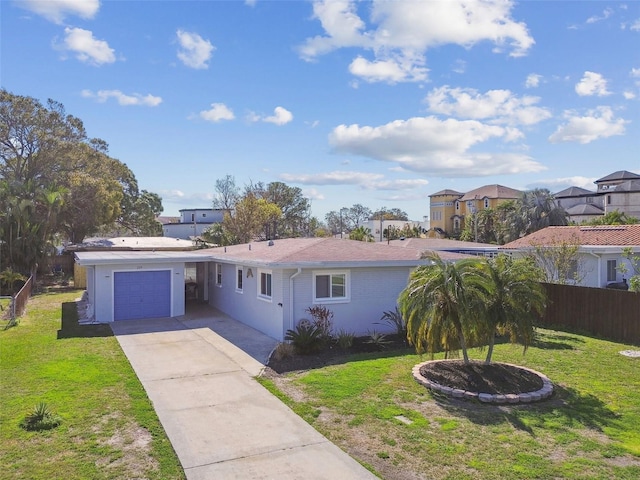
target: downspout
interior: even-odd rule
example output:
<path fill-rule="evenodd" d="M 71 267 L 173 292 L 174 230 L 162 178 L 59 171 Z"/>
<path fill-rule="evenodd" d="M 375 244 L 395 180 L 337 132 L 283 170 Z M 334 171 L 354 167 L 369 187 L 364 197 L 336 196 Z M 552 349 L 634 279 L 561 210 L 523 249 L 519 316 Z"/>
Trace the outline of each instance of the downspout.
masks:
<path fill-rule="evenodd" d="M 294 329 L 294 296 L 293 298 L 294 290 L 294 278 L 298 276 L 302 272 L 302 268 L 298 267 L 296 272 L 290 276 L 289 290 L 290 302 L 289 308 L 290 312 L 289 329 Z"/>
<path fill-rule="evenodd" d="M 602 260 L 601 256 L 600 256 L 596 254 L 592 252 L 594 251 L 589 251 L 588 253 L 593 256 L 596 257 L 597 261 L 597 282 L 598 288 L 602 288 L 601 277 L 602 270 L 601 267 L 601 262 Z"/>

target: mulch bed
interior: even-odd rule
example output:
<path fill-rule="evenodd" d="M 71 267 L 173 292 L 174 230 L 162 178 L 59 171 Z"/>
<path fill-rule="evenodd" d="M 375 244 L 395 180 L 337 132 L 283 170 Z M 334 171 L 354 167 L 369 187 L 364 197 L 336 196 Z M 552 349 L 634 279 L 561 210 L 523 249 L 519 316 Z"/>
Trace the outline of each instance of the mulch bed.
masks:
<path fill-rule="evenodd" d="M 499 363 L 486 364 L 479 362 L 471 362 L 465 365 L 463 361 L 453 360 L 447 361 L 431 362 L 420 367 L 420 373 L 428 379 L 441 385 L 474 392 L 493 394 L 516 394 L 537 391 L 543 387 L 542 379 L 533 373 L 515 366 Z"/>
<path fill-rule="evenodd" d="M 356 337 L 351 348 L 345 350 L 340 348 L 336 345 L 331 345 L 319 352 L 306 355 L 294 355 L 279 359 L 272 356 L 267 366 L 276 373 L 281 374 L 294 371 L 307 370 L 319 368 L 329 365 L 339 364 L 348 361 L 351 356 L 357 354 L 379 352 L 385 353 L 400 352 L 413 353 L 415 350 L 407 345 L 405 341 L 398 335 L 387 335 L 385 339 L 387 342 L 384 347 L 367 343 L 369 336 Z"/>

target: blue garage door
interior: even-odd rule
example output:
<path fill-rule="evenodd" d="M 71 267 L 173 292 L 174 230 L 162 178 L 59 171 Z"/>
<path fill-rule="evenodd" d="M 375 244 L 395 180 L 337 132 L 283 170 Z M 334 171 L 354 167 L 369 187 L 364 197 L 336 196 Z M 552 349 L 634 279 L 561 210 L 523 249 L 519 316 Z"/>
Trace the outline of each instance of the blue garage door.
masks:
<path fill-rule="evenodd" d="M 171 275 L 170 270 L 156 271 L 114 272 L 114 320 L 122 320 L 148 318 L 169 317 L 171 312 Z"/>

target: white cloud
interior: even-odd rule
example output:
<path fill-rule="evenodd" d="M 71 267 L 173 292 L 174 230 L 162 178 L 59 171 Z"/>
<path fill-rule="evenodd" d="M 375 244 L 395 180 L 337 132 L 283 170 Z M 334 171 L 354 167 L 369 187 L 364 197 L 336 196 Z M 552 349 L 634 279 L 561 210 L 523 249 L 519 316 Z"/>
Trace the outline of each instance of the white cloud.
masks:
<path fill-rule="evenodd" d="M 323 194 L 316 189 L 315 188 L 311 188 L 309 189 L 303 189 L 302 194 L 307 198 L 314 200 L 324 200 L 325 198 L 324 194 Z"/>
<path fill-rule="evenodd" d="M 90 90 L 83 90 L 81 93 L 84 98 L 94 98 L 99 102 L 104 103 L 110 98 L 116 99 L 119 105 L 126 106 L 147 106 L 154 107 L 160 105 L 162 102 L 162 98 L 150 94 L 144 95 L 136 93 L 128 95 L 123 93 L 119 90 L 100 90 L 94 93 Z"/>
<path fill-rule="evenodd" d="M 414 189 L 422 187 L 430 183 L 424 179 L 404 179 L 386 180 L 384 175 L 375 173 L 351 171 L 334 171 L 314 174 L 293 174 L 285 173 L 280 175 L 281 179 L 288 182 L 297 183 L 307 185 L 355 185 L 367 190 L 387 190 L 391 191 L 400 190 Z"/>
<path fill-rule="evenodd" d="M 72 28 L 68 27 L 64 29 L 65 35 L 63 48 L 70 51 L 75 52 L 76 58 L 83 62 L 98 66 L 107 63 L 113 63 L 116 59 L 114 51 L 106 41 L 94 39 L 92 31 L 76 28 Z"/>
<path fill-rule="evenodd" d="M 188 67 L 196 69 L 207 69 L 209 61 L 215 48 L 209 41 L 204 39 L 196 33 L 186 32 L 178 29 L 176 33 L 180 47 L 177 53 L 178 58 Z"/>
<path fill-rule="evenodd" d="M 593 110 L 588 111 L 585 116 L 579 116 L 573 112 L 565 112 L 566 123 L 559 126 L 555 132 L 549 138 L 550 143 L 571 142 L 577 142 L 582 144 L 586 144 L 598 139 L 607 138 L 616 135 L 621 135 L 625 133 L 625 124 L 629 122 L 619 118 L 614 118 L 614 113 L 610 107 L 603 106 Z"/>
<path fill-rule="evenodd" d="M 61 24 L 67 15 L 74 15 L 86 19 L 92 19 L 96 14 L 100 8 L 100 4 L 99 0 L 22 0 L 19 2 L 14 2 L 19 6 L 40 15 L 48 20 L 57 24 Z"/>
<path fill-rule="evenodd" d="M 623 97 L 627 100 L 631 100 L 636 98 L 636 94 L 634 92 L 630 91 L 624 91 L 623 93 Z"/>
<path fill-rule="evenodd" d="M 390 83 L 420 81 L 426 80 L 428 71 L 426 68 L 416 65 L 411 62 L 404 62 L 394 59 L 369 61 L 359 55 L 349 66 L 350 73 L 370 83 L 379 82 L 386 82 Z"/>
<path fill-rule="evenodd" d="M 246 117 L 247 121 L 254 123 L 255 122 L 261 122 L 272 123 L 280 126 L 289 123 L 293 120 L 293 114 L 289 111 L 283 107 L 279 106 L 274 109 L 274 114 L 270 116 L 261 116 L 254 112 L 249 112 Z"/>
<path fill-rule="evenodd" d="M 526 185 L 527 189 L 542 188 L 546 188 L 553 192 L 557 192 L 573 186 L 583 188 L 591 191 L 595 191 L 594 182 L 599 178 L 597 177 L 571 176 L 573 177 L 567 177 L 551 179 L 545 179 Z"/>
<path fill-rule="evenodd" d="M 576 84 L 575 89 L 576 93 L 581 96 L 605 96 L 611 93 L 607 89 L 607 81 L 601 74 L 588 71 L 585 72 L 581 80 Z"/>
<path fill-rule="evenodd" d="M 518 97 L 508 90 L 490 90 L 483 94 L 474 89 L 454 88 L 445 86 L 432 90 L 425 99 L 431 112 L 468 119 L 487 120 L 495 124 L 522 125 L 530 125 L 538 123 L 551 117 L 549 110 L 535 105 L 540 101 L 539 97 L 528 96 Z"/>
<path fill-rule="evenodd" d="M 232 110 L 228 108 L 225 104 L 221 103 L 211 103 L 211 109 L 202 111 L 199 113 L 199 117 L 207 121 L 214 122 L 219 122 L 223 120 L 232 120 L 236 118 Z"/>
<path fill-rule="evenodd" d="M 633 24 L 630 26 L 630 30 L 635 31 L 640 31 L 640 19 L 636 19 Z"/>
<path fill-rule="evenodd" d="M 329 137 L 330 144 L 338 152 L 358 155 L 382 161 L 392 162 L 408 170 L 442 176 L 466 176 L 533 172 L 543 170 L 543 166 L 524 155 L 507 153 L 503 154 L 473 153 L 469 151 L 472 147 L 493 139 L 509 141 L 518 136 L 513 129 L 493 125 L 489 125 L 473 120 L 462 121 L 450 118 L 445 120 L 440 120 L 435 117 L 417 117 L 406 120 L 397 120 L 382 126 L 374 127 L 354 125 L 341 125 L 335 128 Z"/>
<path fill-rule="evenodd" d="M 320 21 L 325 34 L 309 38 L 299 48 L 300 56 L 306 60 L 314 60 L 319 56 L 340 48 L 362 48 L 372 52 L 373 59 L 366 59 L 360 54 L 350 64 L 351 73 L 369 82 L 425 81 L 427 75 L 425 52 L 430 48 L 446 44 L 454 44 L 469 48 L 480 42 L 489 41 L 494 43 L 496 53 L 508 49 L 513 57 L 525 55 L 534 42 L 524 23 L 514 21 L 510 15 L 514 2 L 500 0 L 474 1 L 458 0 L 419 2 L 412 1 L 394 2 L 375 0 L 369 10 L 371 27 L 367 31 L 367 24 L 358 14 L 356 1 L 340 0 L 316 0 L 313 7 L 314 18 Z"/>
<path fill-rule="evenodd" d="M 634 78 L 640 78 L 640 68 L 632 68 L 630 72 L 630 76 Z"/>
<path fill-rule="evenodd" d="M 586 22 L 588 24 L 596 23 L 607 19 L 608 18 L 614 13 L 612 8 L 607 8 L 603 11 L 601 16 L 595 15 L 587 19 Z"/>
<path fill-rule="evenodd" d="M 537 88 L 539 85 L 542 79 L 542 75 L 541 75 L 533 73 L 527 76 L 525 83 L 525 87 L 528 88 Z"/>

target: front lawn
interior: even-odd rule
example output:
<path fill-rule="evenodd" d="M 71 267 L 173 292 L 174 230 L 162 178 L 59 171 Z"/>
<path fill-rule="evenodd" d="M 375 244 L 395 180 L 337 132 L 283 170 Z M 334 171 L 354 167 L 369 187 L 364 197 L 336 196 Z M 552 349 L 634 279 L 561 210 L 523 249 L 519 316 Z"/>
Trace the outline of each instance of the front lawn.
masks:
<path fill-rule="evenodd" d="M 58 338 L 57 332 L 61 324 L 61 304 L 71 302 L 80 295 L 79 291 L 62 293 L 36 295 L 30 299 L 26 314 L 21 318 L 18 326 L 0 332 L 0 477 L 15 479 L 115 479 L 130 478 L 163 479 L 184 479 L 184 473 L 147 396 L 114 336 L 107 336 Z M 53 412 L 62 417 L 62 425 L 51 430 L 31 432 L 20 429 L 19 422 L 40 402 L 45 402 Z M 80 328 L 77 335 L 87 334 Z"/>
<path fill-rule="evenodd" d="M 494 360 L 522 365 L 543 372 L 554 382 L 556 390 L 551 399 L 537 404 L 506 406 L 489 405 L 435 396 L 415 382 L 410 367 L 429 358 L 410 354 L 366 354 L 353 356 L 347 362 L 313 370 L 263 378 L 263 383 L 282 398 L 311 424 L 346 451 L 384 479 L 565 479 L 640 479 L 640 359 L 622 356 L 618 352 L 635 347 L 557 331 L 539 330 L 538 340 L 523 357 L 521 347 L 505 344 L 496 346 Z M 471 351 L 472 358 L 483 359 L 483 352 Z"/>

